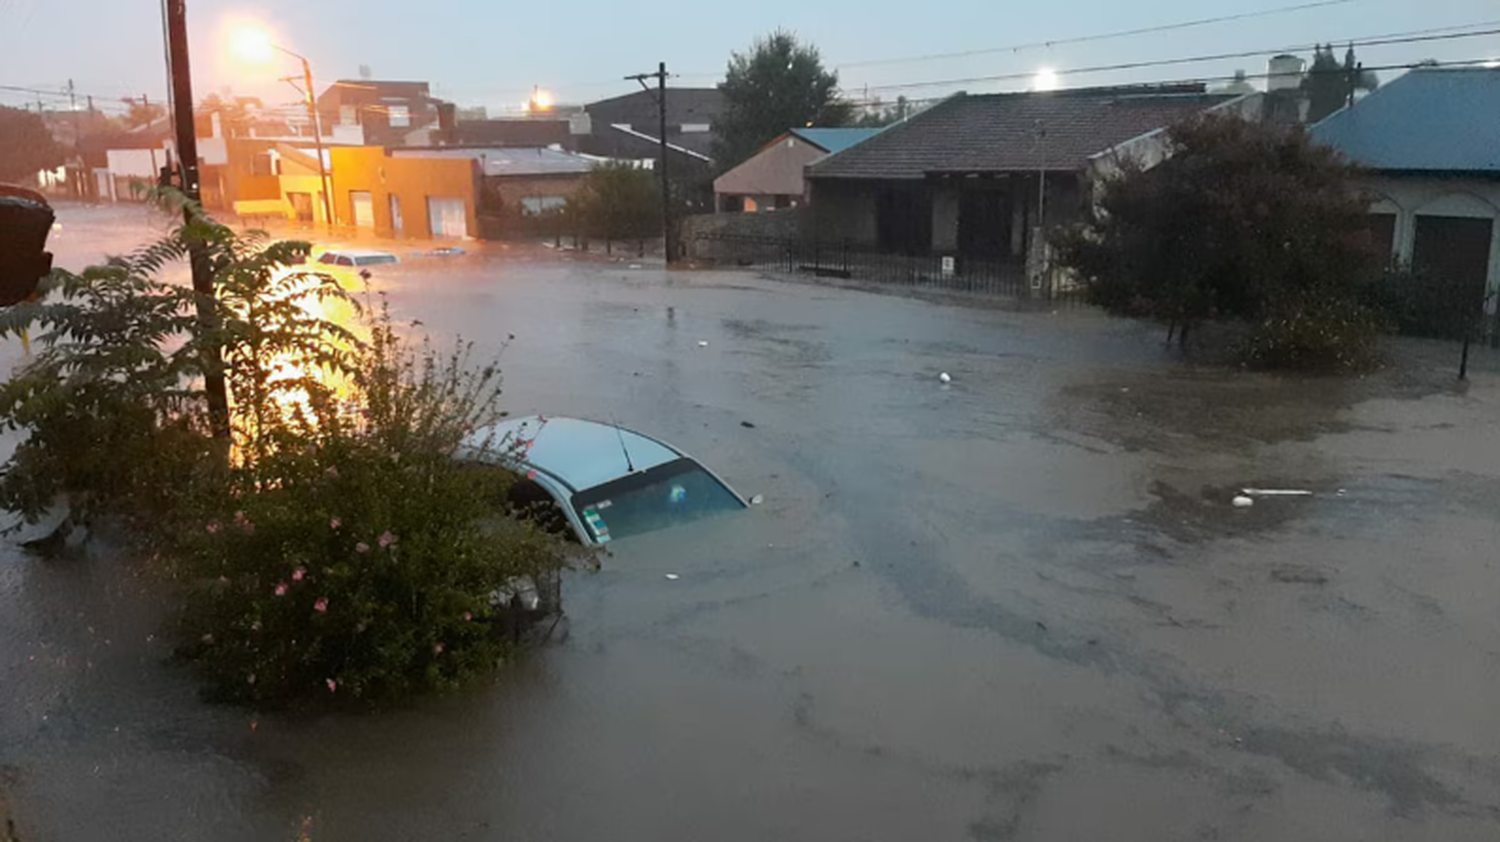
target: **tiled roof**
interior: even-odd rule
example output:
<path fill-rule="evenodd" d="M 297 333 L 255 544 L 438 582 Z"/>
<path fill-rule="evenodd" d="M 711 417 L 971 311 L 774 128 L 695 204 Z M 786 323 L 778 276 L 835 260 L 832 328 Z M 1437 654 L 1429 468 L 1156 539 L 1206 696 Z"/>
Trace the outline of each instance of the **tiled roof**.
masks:
<path fill-rule="evenodd" d="M 1311 129 L 1313 139 L 1339 149 L 1354 162 L 1370 169 L 1411 171 L 1500 172 L 1500 69 L 1418 68 L 1390 82 L 1350 107 L 1330 115 Z"/>
<path fill-rule="evenodd" d="M 1081 170 L 1091 155 L 1235 99 L 1234 95 L 1117 88 L 1067 91 L 956 96 L 845 151 L 811 166 L 809 178 L 919 179 L 928 173 L 989 172 L 1045 169 L 1062 171 Z"/>
<path fill-rule="evenodd" d="M 801 138 L 831 154 L 839 153 L 868 139 L 882 130 L 878 128 L 793 128 L 790 133 Z"/>

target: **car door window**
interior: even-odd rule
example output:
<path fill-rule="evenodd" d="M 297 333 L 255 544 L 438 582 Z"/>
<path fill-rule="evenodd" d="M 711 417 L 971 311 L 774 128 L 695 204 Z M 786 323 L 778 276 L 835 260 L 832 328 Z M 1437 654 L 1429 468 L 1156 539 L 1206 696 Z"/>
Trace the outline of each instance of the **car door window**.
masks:
<path fill-rule="evenodd" d="M 532 523 L 544 531 L 570 540 L 576 543 L 579 539 L 563 508 L 549 492 L 537 482 L 527 479 L 519 479 L 511 485 L 507 497 L 507 502 L 514 516 Z"/>

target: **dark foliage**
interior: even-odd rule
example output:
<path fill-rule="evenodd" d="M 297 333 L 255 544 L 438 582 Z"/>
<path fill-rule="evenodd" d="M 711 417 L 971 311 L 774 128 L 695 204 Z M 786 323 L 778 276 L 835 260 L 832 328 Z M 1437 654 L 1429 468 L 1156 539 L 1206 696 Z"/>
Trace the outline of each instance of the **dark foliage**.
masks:
<path fill-rule="evenodd" d="M 1281 133 L 1237 118 L 1205 118 L 1173 127 L 1168 136 L 1170 158 L 1151 170 L 1125 161 L 1120 174 L 1104 183 L 1096 212 L 1089 222 L 1056 238 L 1061 263 L 1076 271 L 1089 286 L 1091 299 L 1113 313 L 1156 318 L 1187 331 L 1202 320 L 1237 318 L 1258 321 L 1292 311 L 1303 314 L 1335 312 L 1327 302 L 1353 300 L 1359 284 L 1378 271 L 1379 257 L 1368 236 L 1365 200 L 1351 187 L 1352 168 L 1332 151 L 1312 144 L 1302 132 Z"/>
<path fill-rule="evenodd" d="M 815 46 L 801 44 L 794 33 L 779 29 L 770 35 L 757 40 L 748 54 L 736 53 L 731 57 L 724 82 L 719 85 L 725 100 L 725 111 L 715 125 L 714 159 L 720 168 L 727 170 L 746 160 L 767 143 L 790 129 L 808 126 L 833 127 L 848 125 L 853 118 L 853 107 L 838 95 L 838 75 L 825 69 Z"/>

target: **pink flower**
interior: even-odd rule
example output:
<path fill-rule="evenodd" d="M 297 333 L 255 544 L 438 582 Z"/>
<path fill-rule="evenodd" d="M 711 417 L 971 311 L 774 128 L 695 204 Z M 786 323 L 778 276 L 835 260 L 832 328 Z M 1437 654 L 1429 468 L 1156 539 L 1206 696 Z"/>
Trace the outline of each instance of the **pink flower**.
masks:
<path fill-rule="evenodd" d="M 279 597 L 286 595 L 289 586 L 284 582 L 277 584 L 274 591 L 275 595 Z"/>
<path fill-rule="evenodd" d="M 327 611 L 329 602 L 326 597 L 319 597 L 313 605 L 315 611 L 319 613 L 324 613 Z"/>
<path fill-rule="evenodd" d="M 471 612 L 466 611 L 463 615 L 463 619 L 467 622 L 468 621 L 472 621 L 472 616 Z"/>
<path fill-rule="evenodd" d="M 217 521 L 211 521 L 206 526 L 206 530 L 208 534 L 217 534 L 221 528 Z"/>
<path fill-rule="evenodd" d="M 306 572 L 305 568 L 299 567 L 293 573 L 291 577 L 293 581 L 301 581 L 305 578 Z"/>
<path fill-rule="evenodd" d="M 330 692 L 335 692 L 337 688 L 337 682 L 331 678 L 326 679 L 326 684 Z"/>
<path fill-rule="evenodd" d="M 355 545 L 356 552 L 363 554 L 368 552 L 370 548 L 368 544 L 364 542 L 360 542 Z"/>
<path fill-rule="evenodd" d="M 533 469 L 534 470 L 528 470 L 526 477 L 529 480 L 535 480 L 537 476 L 537 472 Z"/>
<path fill-rule="evenodd" d="M 386 531 L 379 537 L 378 542 L 381 548 L 387 548 L 397 543 L 397 538 L 390 531 Z"/>
<path fill-rule="evenodd" d="M 326 476 L 331 479 L 337 479 L 339 475 L 338 470 L 336 466 L 330 466 L 325 472 Z"/>
<path fill-rule="evenodd" d="M 256 681 L 256 674 L 252 673 L 247 676 L 247 683 L 253 685 Z"/>
<path fill-rule="evenodd" d="M 444 645 L 441 643 L 436 643 L 433 648 L 434 655 L 441 655 L 444 650 Z"/>
<path fill-rule="evenodd" d="M 329 524 L 330 528 L 335 530 L 340 529 L 342 525 L 342 521 L 338 518 L 334 518 L 330 519 Z"/>

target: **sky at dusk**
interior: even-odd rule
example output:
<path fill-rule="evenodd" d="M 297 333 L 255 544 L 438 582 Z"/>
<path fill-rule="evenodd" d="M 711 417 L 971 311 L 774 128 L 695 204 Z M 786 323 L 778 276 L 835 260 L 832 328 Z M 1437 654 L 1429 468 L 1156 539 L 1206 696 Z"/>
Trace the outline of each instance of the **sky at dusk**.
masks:
<path fill-rule="evenodd" d="M 268 27 L 280 43 L 309 57 L 320 87 L 336 78 L 357 78 L 361 64 L 371 67 L 374 78 L 427 80 L 436 95 L 469 106 L 518 110 L 536 84 L 552 91 L 560 102 L 586 102 L 633 89 L 622 77 L 668 62 L 675 86 L 711 86 L 721 77 L 730 52 L 747 48 L 756 37 L 782 26 L 819 47 L 827 65 L 838 70 L 845 93 L 855 99 L 930 98 L 952 93 L 1025 89 L 1028 75 L 1045 66 L 1062 72 L 1063 87 L 1228 76 L 1238 69 L 1264 73 L 1264 56 L 1079 75 L 1069 69 L 1244 51 L 1268 51 L 1326 41 L 1341 42 L 1487 22 L 1500 30 L 1500 4 L 1493 0 L 1350 0 L 1299 11 L 1138 36 L 1043 46 L 1010 47 L 1299 5 L 1299 0 L 1048 0 L 1022 3 L 1009 0 L 761 0 L 751 3 L 662 0 L 650 5 L 606 0 L 506 3 L 489 0 L 188 0 L 195 93 L 259 94 L 270 106 L 295 103 L 296 93 L 275 79 L 299 70 L 291 58 L 271 67 L 247 67 L 228 51 L 229 30 L 248 21 Z M 166 92 L 160 0 L 0 0 L 0 85 L 59 90 L 72 78 L 76 91 L 111 109 L 123 95 L 163 100 Z M 1481 37 L 1361 48 L 1358 56 L 1368 66 L 1395 65 L 1430 58 L 1447 61 L 1500 57 L 1500 34 Z M 0 104 L 35 104 L 35 95 L 0 90 Z M 943 58 L 920 57 L 964 52 L 971 55 Z M 49 106 L 66 107 L 66 100 L 48 99 Z"/>

